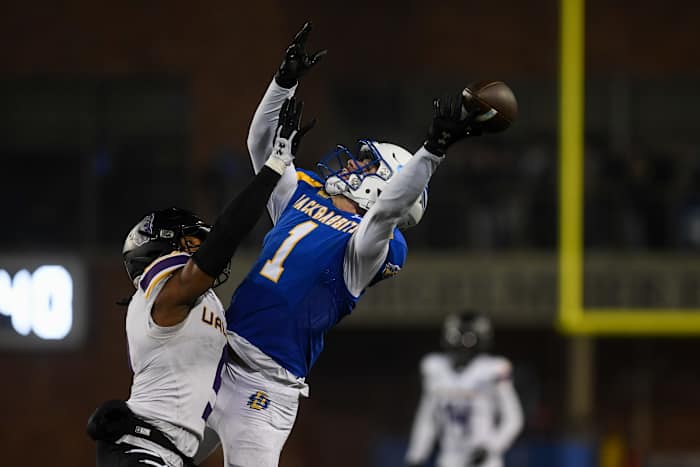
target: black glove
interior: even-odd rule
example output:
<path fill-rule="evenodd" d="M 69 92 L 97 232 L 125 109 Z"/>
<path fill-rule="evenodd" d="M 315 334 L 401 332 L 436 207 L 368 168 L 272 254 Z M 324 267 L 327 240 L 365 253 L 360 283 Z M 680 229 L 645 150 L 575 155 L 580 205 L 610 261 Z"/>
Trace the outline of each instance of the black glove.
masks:
<path fill-rule="evenodd" d="M 312 28 L 311 22 L 307 21 L 299 32 L 295 36 L 292 42 L 286 50 L 284 58 L 275 76 L 275 80 L 278 85 L 288 89 L 294 86 L 303 75 L 326 55 L 327 51 L 326 49 L 318 51 L 312 55 L 308 55 L 304 49 L 309 34 Z"/>
<path fill-rule="evenodd" d="M 280 111 L 279 119 L 275 141 L 272 145 L 277 146 L 279 141 L 283 139 L 288 141 L 291 140 L 291 154 L 296 155 L 299 146 L 302 138 L 316 123 L 315 118 L 308 124 L 300 129 L 300 124 L 303 111 L 303 101 L 297 101 L 295 96 L 285 100 Z"/>
<path fill-rule="evenodd" d="M 476 467 L 482 465 L 487 459 L 490 453 L 484 447 L 480 446 L 476 446 L 473 450 L 470 459 L 469 467 Z"/>
<path fill-rule="evenodd" d="M 297 104 L 296 98 L 292 97 L 285 100 L 280 111 L 278 124 L 273 143 L 272 151 L 265 163 L 266 166 L 281 175 L 292 164 L 302 138 L 316 123 L 315 119 L 303 128 L 299 128 L 303 109 L 303 104 L 300 100 Z"/>
<path fill-rule="evenodd" d="M 464 138 L 471 136 L 479 136 L 482 132 L 474 118 L 478 113 L 477 109 L 468 111 L 462 107 L 462 99 L 461 95 L 437 98 L 433 101 L 434 112 L 434 116 L 428 131 L 427 141 L 423 145 L 432 153 L 438 155 L 444 155 L 449 147 L 456 142 Z"/>

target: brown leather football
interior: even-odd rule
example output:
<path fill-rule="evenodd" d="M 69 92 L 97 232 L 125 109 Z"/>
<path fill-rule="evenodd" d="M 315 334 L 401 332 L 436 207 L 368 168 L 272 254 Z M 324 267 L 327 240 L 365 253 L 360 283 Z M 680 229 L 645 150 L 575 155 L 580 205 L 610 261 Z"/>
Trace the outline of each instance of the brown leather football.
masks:
<path fill-rule="evenodd" d="M 462 91 L 463 105 L 464 109 L 468 112 L 477 112 L 475 119 L 480 125 L 484 132 L 493 133 L 503 131 L 509 127 L 517 118 L 518 108 L 517 101 L 514 94 L 508 85 L 501 81 L 480 81 L 469 85 Z"/>

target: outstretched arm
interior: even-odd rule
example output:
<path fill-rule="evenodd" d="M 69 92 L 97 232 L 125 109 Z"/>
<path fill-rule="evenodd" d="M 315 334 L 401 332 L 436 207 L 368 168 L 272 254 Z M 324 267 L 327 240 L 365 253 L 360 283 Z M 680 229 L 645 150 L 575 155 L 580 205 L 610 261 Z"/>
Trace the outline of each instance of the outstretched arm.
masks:
<path fill-rule="evenodd" d="M 152 308 L 152 316 L 157 325 L 164 326 L 172 326 L 185 319 L 194 301 L 208 289 L 212 287 L 214 281 L 224 269 L 241 241 L 253 227 L 264 211 L 266 201 L 281 175 L 268 167 L 263 167 L 248 186 L 234 199 L 227 206 L 218 218 L 207 239 L 184 267 L 175 272 L 158 295 Z"/>
<path fill-rule="evenodd" d="M 271 151 L 280 110 L 285 100 L 294 96 L 300 78 L 322 59 L 327 51 L 323 50 L 310 55 L 305 52 L 305 45 L 311 30 L 311 23 L 307 22 L 295 37 L 286 50 L 281 64 L 273 80 L 268 87 L 253 117 L 247 140 L 248 148 L 255 173 L 259 173 Z M 268 205 L 268 210 L 274 223 L 278 219 L 280 214 L 289 201 L 296 187 L 296 175 L 294 165 L 291 166 L 284 172 L 280 181 L 271 195 Z"/>
<path fill-rule="evenodd" d="M 405 461 L 407 466 L 416 466 L 423 465 L 427 460 L 433 449 L 438 432 L 435 416 L 435 402 L 434 398 L 424 393 L 421 399 L 415 416 Z"/>
<path fill-rule="evenodd" d="M 262 169 L 268 156 L 271 154 L 273 141 L 278 123 L 280 111 L 284 102 L 295 95 L 296 85 L 290 88 L 284 88 L 278 85 L 274 79 L 269 85 L 263 97 L 256 110 L 248 133 L 247 144 L 254 170 L 256 174 Z"/>
<path fill-rule="evenodd" d="M 498 382 L 496 386 L 496 396 L 501 415 L 501 421 L 489 442 L 489 449 L 498 453 L 503 453 L 512 443 L 523 427 L 523 412 L 516 392 L 510 379 L 505 379 Z"/>
<path fill-rule="evenodd" d="M 217 219 L 207 239 L 187 262 L 183 268 L 176 271 L 157 296 L 152 309 L 152 316 L 157 325 L 172 326 L 184 320 L 195 300 L 213 285 L 214 280 L 222 273 L 242 240 L 252 229 L 262 214 L 267 199 L 283 173 L 292 162 L 294 153 L 298 147 L 300 139 L 310 126 L 300 130 L 299 126 L 302 104 L 297 104 L 293 99 L 285 101 L 281 109 L 275 143 L 270 155 L 265 164 L 246 188 L 231 201 Z"/>
<path fill-rule="evenodd" d="M 460 96 L 452 99 L 434 99 L 434 115 L 429 128 L 426 141 L 402 170 L 392 177 L 387 187 L 363 218 L 349 242 L 345 252 L 344 277 L 349 291 L 357 297 L 369 284 L 385 260 L 393 231 L 425 188 L 450 146 L 463 138 L 480 134 L 474 127 L 471 114 L 463 118 Z"/>
<path fill-rule="evenodd" d="M 249 131 L 247 143 L 254 171 L 256 175 L 263 167 L 272 150 L 272 146 L 277 125 L 279 113 L 285 100 L 294 96 L 295 86 L 290 89 L 281 88 L 273 79 L 269 86 L 254 115 Z M 291 164 L 282 174 L 281 179 L 275 188 L 266 199 L 268 211 L 274 224 L 275 223 L 291 198 L 297 185 L 295 165 Z"/>
<path fill-rule="evenodd" d="M 394 229 L 426 187 L 429 180 L 443 158 L 430 153 L 425 147 L 421 147 L 404 167 L 392 179 L 375 203 L 364 216 L 357 229 L 349 241 L 345 251 L 344 272 L 345 281 L 349 291 L 355 296 L 359 296 L 362 290 L 366 288 L 385 261 Z"/>
<path fill-rule="evenodd" d="M 414 419 L 407 451 L 405 457 L 405 464 L 410 467 L 424 465 L 432 451 L 439 433 L 439 427 L 436 416 L 437 404 L 437 400 L 431 388 L 431 372 L 429 369 L 433 360 L 429 357 L 424 359 L 421 363 L 422 383 L 422 391 L 421 398 Z"/>

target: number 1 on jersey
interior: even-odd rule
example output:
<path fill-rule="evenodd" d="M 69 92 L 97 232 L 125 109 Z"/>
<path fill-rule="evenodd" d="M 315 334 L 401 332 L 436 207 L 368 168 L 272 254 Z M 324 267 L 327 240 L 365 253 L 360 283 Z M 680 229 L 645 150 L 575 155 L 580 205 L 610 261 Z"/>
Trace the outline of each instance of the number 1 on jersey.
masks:
<path fill-rule="evenodd" d="M 284 240 L 271 259 L 266 261 L 259 274 L 273 282 L 277 283 L 284 270 L 283 264 L 286 259 L 299 241 L 319 226 L 314 221 L 306 221 L 296 226 L 289 231 L 288 237 Z"/>

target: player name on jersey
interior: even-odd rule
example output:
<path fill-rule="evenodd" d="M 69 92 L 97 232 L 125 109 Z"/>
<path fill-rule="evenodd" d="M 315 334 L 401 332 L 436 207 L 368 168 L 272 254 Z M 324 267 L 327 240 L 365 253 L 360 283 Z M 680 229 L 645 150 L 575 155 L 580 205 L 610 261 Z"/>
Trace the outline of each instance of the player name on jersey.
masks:
<path fill-rule="evenodd" d="M 343 214 L 339 214 L 318 202 L 310 198 L 306 195 L 302 194 L 293 204 L 293 208 L 305 214 L 311 218 L 334 229 L 344 233 L 351 234 L 357 230 L 359 223 L 346 218 Z"/>

